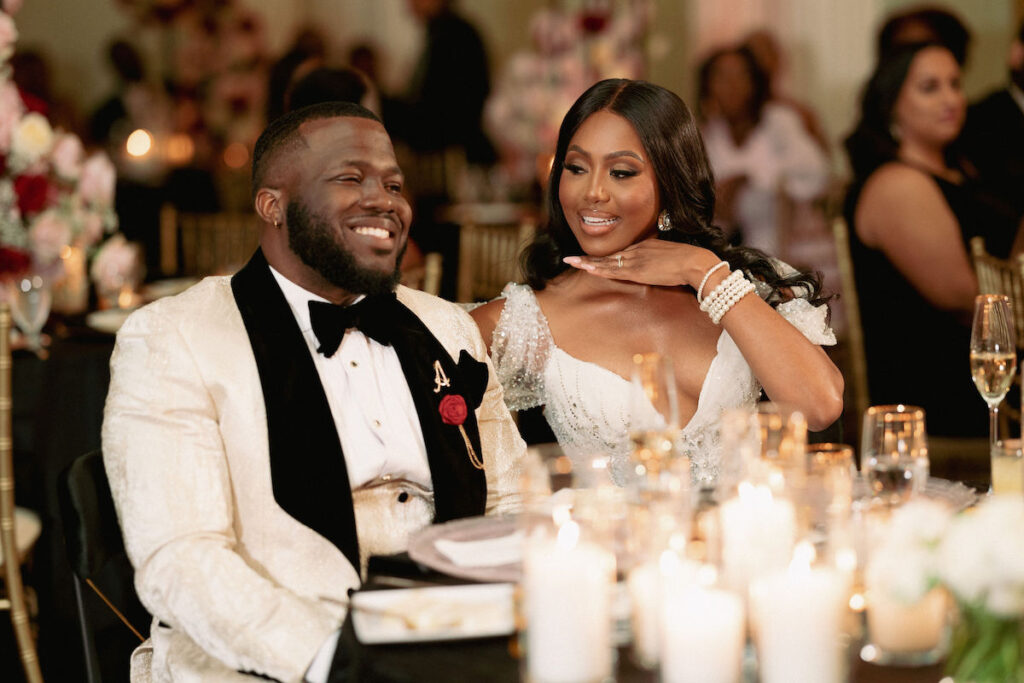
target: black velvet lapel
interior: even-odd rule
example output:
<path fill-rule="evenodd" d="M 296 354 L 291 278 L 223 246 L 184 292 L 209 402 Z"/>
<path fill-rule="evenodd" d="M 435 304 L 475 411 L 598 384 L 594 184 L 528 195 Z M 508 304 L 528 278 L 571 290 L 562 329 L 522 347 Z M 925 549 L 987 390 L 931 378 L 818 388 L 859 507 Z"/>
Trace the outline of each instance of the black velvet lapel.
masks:
<path fill-rule="evenodd" d="M 270 467 L 275 500 L 289 515 L 325 537 L 342 551 L 353 567 L 360 567 L 358 541 L 349 479 L 339 438 L 318 373 L 298 324 L 261 251 L 257 251 L 247 265 L 232 278 L 232 289 L 252 345 L 262 386 L 267 417 Z"/>
<path fill-rule="evenodd" d="M 473 466 L 464 440 L 458 426 L 443 423 L 439 409 L 440 402 L 447 395 L 460 395 L 467 402 L 468 413 L 462 425 L 478 457 L 482 458 L 480 438 L 474 411 L 481 403 L 487 380 L 487 365 L 476 360 L 463 350 L 457 364 L 419 318 L 399 302 L 395 309 L 397 333 L 394 344 L 413 398 L 427 450 L 435 497 L 435 523 L 484 514 L 486 502 L 486 480 L 484 471 Z M 438 386 L 435 361 L 439 361 L 443 374 L 448 380 L 449 386 Z"/>
<path fill-rule="evenodd" d="M 302 333 L 284 296 L 269 269 L 261 250 L 257 251 L 247 265 L 232 278 L 232 289 L 254 352 L 263 391 L 267 417 L 270 467 L 275 500 L 288 514 L 330 540 L 355 567 L 360 567 L 358 541 L 350 486 L 344 456 L 324 390 Z M 401 303 L 395 304 L 396 350 L 413 398 L 427 450 L 435 497 L 435 522 L 483 514 L 486 506 L 486 479 L 483 471 L 473 467 L 459 427 L 443 423 L 438 406 L 446 395 L 462 395 L 469 411 L 463 426 L 478 457 L 483 457 L 474 410 L 481 404 L 488 378 L 487 367 L 462 350 L 457 364 L 419 318 Z M 435 392 L 435 361 L 439 362 L 450 384 Z"/>

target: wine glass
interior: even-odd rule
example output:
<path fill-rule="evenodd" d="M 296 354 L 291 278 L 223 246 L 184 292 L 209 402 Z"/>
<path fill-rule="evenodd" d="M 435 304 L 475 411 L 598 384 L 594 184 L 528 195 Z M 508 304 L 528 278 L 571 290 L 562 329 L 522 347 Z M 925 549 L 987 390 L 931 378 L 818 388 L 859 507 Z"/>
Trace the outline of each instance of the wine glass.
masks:
<path fill-rule="evenodd" d="M 39 274 L 29 274 L 10 282 L 8 288 L 12 318 L 25 336 L 27 348 L 37 354 L 41 353 L 43 345 L 41 332 L 50 312 L 52 296 L 49 282 Z"/>
<path fill-rule="evenodd" d="M 990 445 L 995 446 L 998 436 L 998 406 L 1004 398 L 1012 382 L 1017 363 L 1015 333 L 1010 301 L 1006 295 L 983 294 L 976 297 L 970 348 L 970 368 L 977 389 L 989 407 L 990 421 Z"/>
<path fill-rule="evenodd" d="M 925 411 L 919 407 L 903 405 L 871 406 L 865 411 L 862 436 L 862 473 L 874 497 L 891 506 L 904 502 L 911 496 L 922 492 L 927 481 L 929 469 L 928 450 L 925 423 Z"/>
<path fill-rule="evenodd" d="M 672 360 L 657 353 L 634 354 L 630 399 L 630 421 L 629 428 L 632 445 L 632 454 L 636 473 L 652 481 L 658 480 L 669 468 L 674 449 L 674 444 L 680 430 L 677 390 Z"/>

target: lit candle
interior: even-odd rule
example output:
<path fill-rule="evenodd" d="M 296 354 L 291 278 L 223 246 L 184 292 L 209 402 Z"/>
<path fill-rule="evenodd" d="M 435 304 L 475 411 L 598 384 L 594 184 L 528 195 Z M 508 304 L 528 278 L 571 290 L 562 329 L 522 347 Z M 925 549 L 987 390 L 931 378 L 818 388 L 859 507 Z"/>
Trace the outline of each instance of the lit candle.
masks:
<path fill-rule="evenodd" d="M 842 648 L 842 623 L 847 601 L 848 584 L 839 573 L 831 569 L 811 568 L 808 557 L 799 557 L 800 552 L 787 571 L 779 572 L 752 581 L 750 596 L 762 683 L 839 683 L 844 680 Z"/>
<path fill-rule="evenodd" d="M 666 581 L 663 589 L 662 612 L 662 626 L 663 630 L 661 675 L 663 681 L 675 683 L 738 683 L 741 677 L 744 642 L 746 633 L 743 602 L 736 593 L 682 581 Z"/>
<path fill-rule="evenodd" d="M 557 683 L 600 681 L 612 676 L 612 652 L 610 602 L 615 573 L 614 555 L 596 545 L 579 539 L 579 525 L 570 521 L 561 525 L 556 539 L 540 539 L 528 537 L 524 552 L 523 583 L 526 624 L 526 653 L 528 676 L 531 681 Z"/>
<path fill-rule="evenodd" d="M 646 668 L 655 668 L 659 658 L 659 641 L 660 633 L 659 622 L 660 574 L 657 564 L 652 561 L 635 566 L 630 572 L 627 581 L 631 606 L 631 620 L 634 652 L 641 665 Z"/>
<path fill-rule="evenodd" d="M 792 556 L 796 534 L 796 518 L 793 505 L 788 501 L 775 498 L 767 486 L 756 486 L 743 481 L 739 485 L 738 496 L 721 505 L 721 520 L 723 537 L 722 556 L 726 583 L 735 590 L 745 592 L 751 579 L 758 574 L 786 568 Z"/>
<path fill-rule="evenodd" d="M 945 592 L 937 588 L 933 589 L 917 602 L 909 603 L 891 597 L 886 591 L 874 589 L 868 584 L 867 622 L 871 644 L 886 654 L 903 654 L 926 653 L 939 647 L 943 639 L 946 621 L 947 605 Z"/>

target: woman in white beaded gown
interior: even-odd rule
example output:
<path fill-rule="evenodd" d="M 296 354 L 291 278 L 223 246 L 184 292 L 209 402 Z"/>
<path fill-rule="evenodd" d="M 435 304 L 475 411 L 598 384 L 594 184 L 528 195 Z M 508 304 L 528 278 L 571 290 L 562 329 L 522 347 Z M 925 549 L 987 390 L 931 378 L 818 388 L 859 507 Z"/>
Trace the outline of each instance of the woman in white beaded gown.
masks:
<path fill-rule="evenodd" d="M 673 92 L 646 82 L 612 78 L 595 84 L 578 99 L 562 122 L 549 181 L 548 223 L 523 255 L 527 285 L 509 284 L 501 297 L 471 312 L 488 344 L 510 410 L 540 406 L 557 439 L 569 455 L 608 453 L 620 482 L 629 466 L 630 380 L 633 354 L 658 351 L 674 362 L 682 430 L 680 443 L 691 458 L 691 468 L 701 485 L 712 485 L 718 476 L 720 419 L 723 409 L 756 404 L 762 386 L 770 399 L 803 410 L 812 429 L 823 429 L 838 417 L 842 409 L 843 377 L 819 345 L 835 343 L 816 281 L 750 249 L 728 247 L 721 230 L 711 224 L 714 208 L 714 181 L 701 139 L 688 108 Z"/>

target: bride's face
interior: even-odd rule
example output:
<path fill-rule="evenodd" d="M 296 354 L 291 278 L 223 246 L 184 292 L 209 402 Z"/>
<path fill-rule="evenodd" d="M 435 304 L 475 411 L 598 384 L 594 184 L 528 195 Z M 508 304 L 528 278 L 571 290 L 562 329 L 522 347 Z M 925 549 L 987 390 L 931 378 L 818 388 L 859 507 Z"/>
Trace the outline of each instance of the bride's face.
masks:
<path fill-rule="evenodd" d="M 560 179 L 559 198 L 566 220 L 585 253 L 594 256 L 607 256 L 654 234 L 659 201 L 654 170 L 639 138 L 631 124 L 619 115 L 601 110 L 586 119 L 570 141 Z"/>

